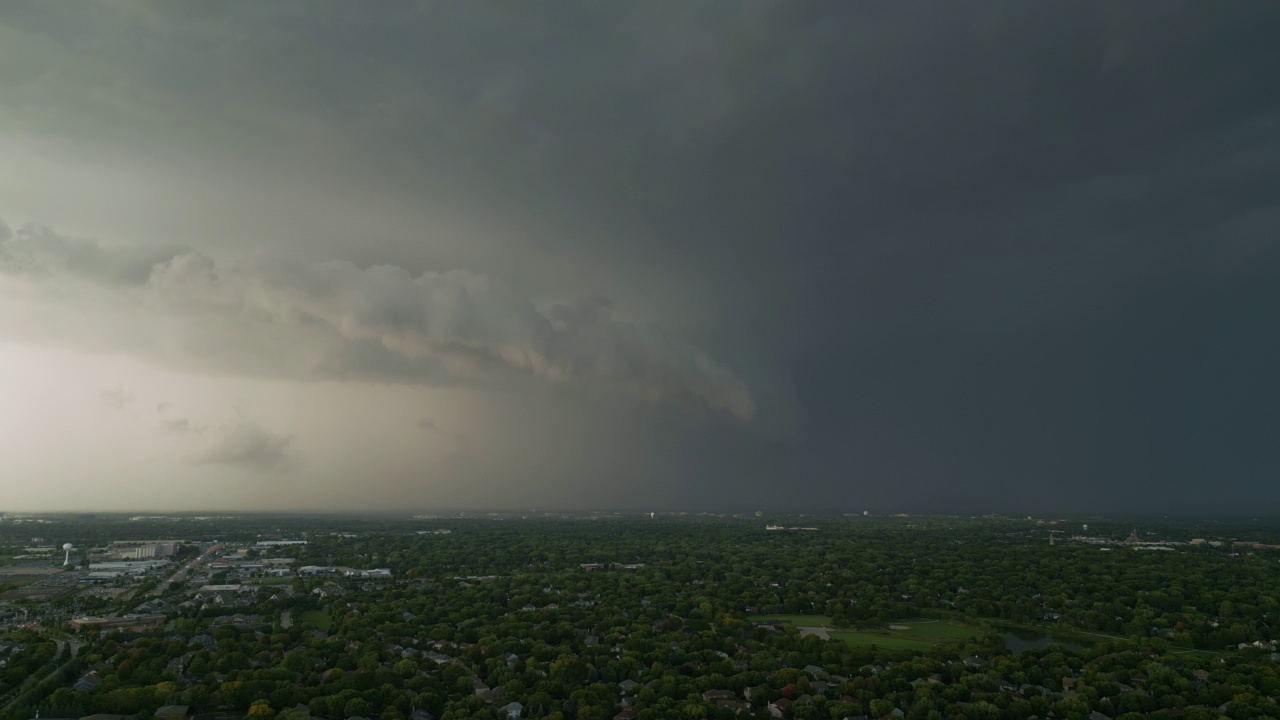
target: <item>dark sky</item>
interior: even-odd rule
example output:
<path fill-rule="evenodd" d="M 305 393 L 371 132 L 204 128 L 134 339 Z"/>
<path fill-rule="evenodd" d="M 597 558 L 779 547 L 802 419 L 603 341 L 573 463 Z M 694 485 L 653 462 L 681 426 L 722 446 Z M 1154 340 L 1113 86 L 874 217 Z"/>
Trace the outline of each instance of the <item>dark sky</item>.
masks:
<path fill-rule="evenodd" d="M 60 477 L 50 494 L 3 490 L 10 506 L 46 506 L 71 489 L 91 486 L 118 505 L 265 507 L 593 507 L 922 511 L 1280 513 L 1280 4 L 1161 2 L 913 3 L 695 2 L 504 4 L 460 3 L 6 3 L 0 12 L 0 149 L 17 169 L 0 187 L 0 366 L 45 369 L 41 386 L 101 406 L 74 427 L 24 380 L 36 422 L 17 420 L 0 453 L 30 478 Z M 93 462 L 53 464 L 31 448 L 81 445 Z M 127 443 L 98 429 L 128 416 L 138 431 Z M 172 492 L 172 479 L 202 488 L 193 496 Z"/>

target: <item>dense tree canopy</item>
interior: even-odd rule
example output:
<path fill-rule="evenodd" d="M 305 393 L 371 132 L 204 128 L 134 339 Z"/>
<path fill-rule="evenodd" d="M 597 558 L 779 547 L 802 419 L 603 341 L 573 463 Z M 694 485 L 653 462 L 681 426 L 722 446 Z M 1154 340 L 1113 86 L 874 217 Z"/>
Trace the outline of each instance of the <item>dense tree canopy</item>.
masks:
<path fill-rule="evenodd" d="M 169 703 L 264 720 L 301 717 L 402 719 L 422 710 L 442 719 L 505 716 L 504 706 L 517 701 L 525 717 L 728 718 L 743 712 L 814 720 L 862 714 L 976 718 L 1083 717 L 1097 711 L 1112 717 L 1279 717 L 1280 680 L 1272 653 L 1280 580 L 1272 552 L 1232 543 L 1176 545 L 1166 552 L 1049 539 L 1046 526 L 1022 520 L 935 518 L 803 518 L 807 530 L 769 530 L 756 518 L 598 519 L 594 520 L 329 521 L 292 525 L 292 519 L 246 520 L 199 532 L 242 543 L 269 537 L 305 537 L 309 544 L 270 549 L 303 565 L 391 569 L 389 580 L 321 574 L 257 580 L 263 587 L 237 605 L 173 604 L 166 627 L 151 633 L 92 633 L 74 662 L 43 634 L 26 631 L 7 640 L 13 654 L 0 675 L 12 718 L 147 713 Z M 1262 543 L 1272 538 L 1255 526 L 1212 527 L 1164 523 L 1143 532 L 1173 543 L 1207 536 Z M 903 643 L 887 627 L 906 618 L 933 618 L 959 629 L 950 637 Z M 1005 646 L 1009 629 L 1053 635 L 1057 640 L 1018 655 Z M 774 617 L 819 615 L 824 626 L 844 629 L 826 640 Z M 1123 539 L 1129 529 L 1097 523 L 1093 533 Z M 184 586 L 163 591 L 174 602 L 190 595 Z M 148 597 L 137 594 L 116 609 L 131 610 Z M 92 530 L 104 537 L 121 531 L 105 522 Z M 49 676 L 40 686 L 17 687 L 34 675 Z"/>

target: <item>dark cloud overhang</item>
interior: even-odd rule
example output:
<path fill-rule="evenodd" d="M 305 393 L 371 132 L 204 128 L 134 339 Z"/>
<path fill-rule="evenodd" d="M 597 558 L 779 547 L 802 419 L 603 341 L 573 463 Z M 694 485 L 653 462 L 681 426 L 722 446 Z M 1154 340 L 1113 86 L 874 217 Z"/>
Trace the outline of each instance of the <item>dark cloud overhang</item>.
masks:
<path fill-rule="evenodd" d="M 1110 491 L 1121 506 L 1141 507 L 1154 486 L 1171 505 L 1216 471 L 1224 477 L 1214 502 L 1229 504 L 1262 486 L 1258 477 L 1274 459 L 1263 444 L 1280 387 L 1266 368 L 1280 358 L 1274 330 L 1280 160 L 1274 138 L 1280 111 L 1280 10 L 1273 3 L 1059 3 L 837 5 L 728 3 L 561 7 L 554 11 L 450 5 L 384 8 L 223 5 L 174 32 L 188 50 L 173 56 L 171 41 L 129 50 L 148 82 L 210 108 L 262 100 L 342 127 L 355 174 L 421 195 L 423 203 L 460 204 L 524 228 L 533 246 L 551 255 L 587 254 L 645 277 L 656 293 L 680 296 L 671 331 L 759 373 L 759 383 L 797 393 L 805 461 L 797 482 L 846 501 L 921 502 L 919 488 L 935 488 L 940 506 L 958 502 L 1089 506 L 1083 493 Z M 749 432 L 717 428 L 692 432 L 681 473 L 695 467 L 714 484 L 779 472 L 795 447 L 775 448 Z M 249 28 L 232 65 L 204 62 L 222 56 L 229 28 Z M 81 26 L 74 42 L 92 43 L 86 20 L 65 16 L 56 22 Z M 715 460 L 751 456 L 755 464 Z"/>

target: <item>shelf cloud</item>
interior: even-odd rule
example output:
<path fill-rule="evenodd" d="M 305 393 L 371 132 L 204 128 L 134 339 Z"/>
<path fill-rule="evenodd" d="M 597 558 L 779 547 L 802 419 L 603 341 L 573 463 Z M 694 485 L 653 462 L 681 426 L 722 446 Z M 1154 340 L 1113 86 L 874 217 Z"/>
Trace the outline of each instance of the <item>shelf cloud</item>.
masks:
<path fill-rule="evenodd" d="M 657 326 L 617 321 L 609 300 L 597 296 L 570 304 L 556 304 L 544 311 L 494 277 L 462 270 L 413 274 L 400 267 L 385 265 L 361 268 L 345 260 L 306 264 L 261 253 L 220 264 L 197 252 L 181 248 L 105 247 L 91 240 L 68 238 L 44 227 L 25 226 L 0 241 L 0 271 L 36 282 L 55 282 L 63 276 L 122 291 L 115 299 L 181 319 L 190 344 L 207 347 L 198 337 L 207 326 L 224 333 L 228 322 L 270 327 L 273 332 L 328 336 L 327 362 L 313 362 L 308 371 L 323 374 L 356 343 L 374 343 L 384 351 L 405 360 L 431 362 L 418 380 L 426 382 L 441 371 L 460 381 L 484 382 L 511 371 L 556 384 L 581 383 L 616 388 L 645 402 L 705 407 L 749 422 L 757 412 L 749 389 L 728 369 L 697 349 L 669 339 Z M 344 368 L 363 377 L 377 376 L 377 366 L 351 367 Z"/>

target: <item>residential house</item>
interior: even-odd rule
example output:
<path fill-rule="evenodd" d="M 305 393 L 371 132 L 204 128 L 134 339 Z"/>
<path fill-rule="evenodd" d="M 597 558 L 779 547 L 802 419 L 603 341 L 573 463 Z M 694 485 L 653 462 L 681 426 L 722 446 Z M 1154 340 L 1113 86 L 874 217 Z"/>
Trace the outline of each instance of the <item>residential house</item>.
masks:
<path fill-rule="evenodd" d="M 95 672 L 89 672 L 80 678 L 73 686 L 73 690 L 87 692 L 93 690 L 101 681 L 100 676 Z"/>
<path fill-rule="evenodd" d="M 781 698 L 767 705 L 767 710 L 772 717 L 777 718 L 782 718 L 793 703 L 789 698 Z"/>
<path fill-rule="evenodd" d="M 494 704 L 502 698 L 503 692 L 501 688 L 493 688 L 479 694 L 482 699 L 488 704 Z"/>

